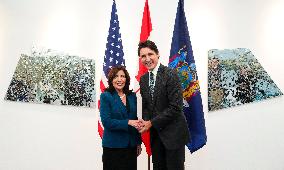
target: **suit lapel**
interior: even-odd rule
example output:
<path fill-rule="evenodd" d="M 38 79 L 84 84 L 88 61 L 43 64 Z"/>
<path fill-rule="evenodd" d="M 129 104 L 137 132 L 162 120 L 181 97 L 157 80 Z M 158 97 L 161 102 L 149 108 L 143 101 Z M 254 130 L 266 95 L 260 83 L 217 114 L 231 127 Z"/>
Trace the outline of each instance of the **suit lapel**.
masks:
<path fill-rule="evenodd" d="M 127 112 L 126 106 L 124 105 L 119 96 L 116 91 L 113 95 L 115 102 L 116 104 L 117 102 L 117 105 L 122 112 Z"/>
<path fill-rule="evenodd" d="M 149 73 L 146 73 L 145 78 L 144 76 L 143 81 L 141 78 L 141 82 L 142 81 L 144 82 L 140 84 L 144 86 L 143 89 L 145 89 L 144 94 L 146 95 L 146 99 L 147 97 L 151 102 L 151 98 L 149 84 Z"/>

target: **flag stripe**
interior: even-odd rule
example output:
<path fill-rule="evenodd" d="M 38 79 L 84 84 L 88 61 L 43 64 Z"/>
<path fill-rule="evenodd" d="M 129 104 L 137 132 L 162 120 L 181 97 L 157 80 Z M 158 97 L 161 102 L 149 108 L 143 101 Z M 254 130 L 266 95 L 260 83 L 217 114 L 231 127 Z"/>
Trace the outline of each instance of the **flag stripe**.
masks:
<path fill-rule="evenodd" d="M 98 121 L 98 132 L 100 137 L 102 138 L 103 136 L 103 131 L 104 131 L 102 126 L 101 125 L 100 121 Z"/>
<path fill-rule="evenodd" d="M 105 89 L 105 86 L 102 80 L 100 82 L 100 89 L 102 93 Z"/>

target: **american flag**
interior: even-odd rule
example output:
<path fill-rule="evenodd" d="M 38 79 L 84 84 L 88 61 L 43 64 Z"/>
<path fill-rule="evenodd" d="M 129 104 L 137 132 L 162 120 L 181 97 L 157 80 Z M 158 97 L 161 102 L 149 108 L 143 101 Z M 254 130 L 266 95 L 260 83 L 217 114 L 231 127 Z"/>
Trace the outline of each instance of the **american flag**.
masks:
<path fill-rule="evenodd" d="M 100 82 L 100 93 L 102 93 L 108 85 L 107 80 L 107 76 L 110 69 L 114 66 L 120 65 L 124 66 L 125 65 L 125 61 L 123 57 L 124 55 L 121 37 L 121 35 L 119 31 L 119 24 L 117 12 L 116 5 L 115 1 L 113 1 L 111 16 L 109 31 L 109 33 L 107 39 L 106 47 L 103 65 L 103 69 L 102 78 Z M 103 137 L 103 127 L 101 121 L 99 117 L 98 126 L 98 132 L 101 138 Z M 98 109 L 100 106 L 100 101 L 98 101 Z"/>

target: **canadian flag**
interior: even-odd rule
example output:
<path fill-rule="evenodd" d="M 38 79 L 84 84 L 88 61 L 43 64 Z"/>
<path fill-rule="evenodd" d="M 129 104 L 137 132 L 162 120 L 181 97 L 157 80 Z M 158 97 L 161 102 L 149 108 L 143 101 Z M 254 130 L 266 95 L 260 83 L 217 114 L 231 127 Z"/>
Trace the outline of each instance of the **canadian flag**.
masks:
<path fill-rule="evenodd" d="M 148 2 L 148 0 L 146 0 L 144 8 L 143 16 L 142 21 L 140 37 L 140 42 L 146 41 L 150 36 L 150 32 L 152 31 L 152 26 L 151 22 L 150 13 Z M 142 101 L 140 93 L 140 88 L 139 84 L 140 80 L 140 77 L 148 71 L 146 67 L 141 63 L 141 59 L 139 58 L 139 68 L 137 75 L 135 76 L 134 91 L 136 92 L 137 96 L 137 103 L 138 117 L 141 118 L 142 116 Z M 141 134 L 142 140 L 146 148 L 146 153 L 147 151 L 148 156 L 151 156 L 152 155 L 151 151 L 150 140 L 150 132 L 148 131 Z"/>

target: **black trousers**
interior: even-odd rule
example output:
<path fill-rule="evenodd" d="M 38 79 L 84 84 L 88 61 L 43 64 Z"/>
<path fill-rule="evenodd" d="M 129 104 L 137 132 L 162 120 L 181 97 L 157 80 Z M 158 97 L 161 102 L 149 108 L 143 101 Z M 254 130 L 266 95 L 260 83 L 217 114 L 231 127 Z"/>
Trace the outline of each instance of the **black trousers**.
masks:
<path fill-rule="evenodd" d="M 154 134 L 151 135 L 152 141 L 151 139 L 152 158 L 153 166 L 153 170 L 184 170 L 185 152 L 185 146 L 183 146 L 177 149 L 171 150 L 166 149 L 164 145 L 160 139 L 157 133 L 152 131 L 150 132 Z"/>
<path fill-rule="evenodd" d="M 137 170 L 137 147 L 133 148 L 109 148 L 103 147 L 103 154 L 102 158 L 103 162 L 103 170 Z"/>

